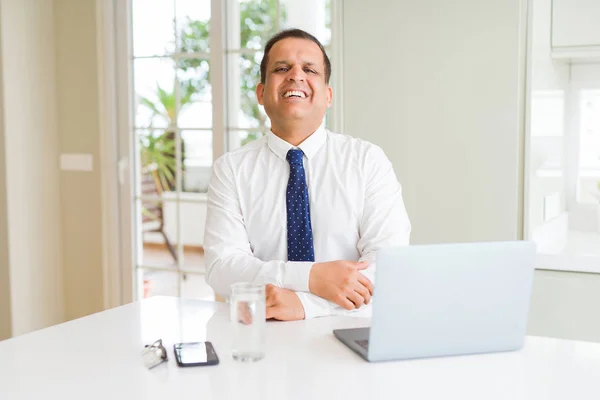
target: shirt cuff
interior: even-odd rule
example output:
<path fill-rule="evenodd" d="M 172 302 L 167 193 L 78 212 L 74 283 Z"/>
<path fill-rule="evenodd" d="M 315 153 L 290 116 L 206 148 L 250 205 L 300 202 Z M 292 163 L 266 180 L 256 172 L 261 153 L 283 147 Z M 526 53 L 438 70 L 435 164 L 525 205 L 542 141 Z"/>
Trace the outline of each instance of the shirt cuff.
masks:
<path fill-rule="evenodd" d="M 330 302 L 322 298 L 317 296 L 310 293 L 302 292 L 296 292 L 303 306 L 305 315 L 305 319 L 309 319 L 314 318 L 328 316 L 333 314 L 332 306 Z"/>
<path fill-rule="evenodd" d="M 359 271 L 359 272 L 370 280 L 372 284 L 375 284 L 375 276 L 376 264 L 374 263 L 370 263 L 368 267 L 366 269 Z"/>
<path fill-rule="evenodd" d="M 283 287 L 298 292 L 309 292 L 309 281 L 310 271 L 315 262 L 300 262 L 288 261 L 285 266 L 285 270 L 283 282 Z"/>

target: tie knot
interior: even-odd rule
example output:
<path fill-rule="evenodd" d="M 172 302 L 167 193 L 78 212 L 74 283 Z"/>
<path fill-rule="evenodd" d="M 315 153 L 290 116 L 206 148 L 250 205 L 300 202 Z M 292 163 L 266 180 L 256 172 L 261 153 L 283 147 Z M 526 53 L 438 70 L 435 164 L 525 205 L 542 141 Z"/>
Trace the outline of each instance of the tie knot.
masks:
<path fill-rule="evenodd" d="M 286 158 L 291 165 L 301 165 L 303 164 L 302 160 L 303 156 L 303 154 L 302 150 L 296 149 L 290 149 L 287 154 Z"/>

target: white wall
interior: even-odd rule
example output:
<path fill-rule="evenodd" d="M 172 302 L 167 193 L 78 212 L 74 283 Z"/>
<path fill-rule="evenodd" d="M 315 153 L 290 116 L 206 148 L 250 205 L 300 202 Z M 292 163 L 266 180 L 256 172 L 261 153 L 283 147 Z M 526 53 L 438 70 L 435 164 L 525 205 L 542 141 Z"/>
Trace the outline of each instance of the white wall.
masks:
<path fill-rule="evenodd" d="M 554 271 L 536 270 L 528 326 L 528 335 L 556 337 L 570 339 L 600 342 L 600 320 L 599 316 L 600 294 L 600 274 L 590 274 Z"/>
<path fill-rule="evenodd" d="M 365 138 L 382 146 L 391 160 L 404 190 L 405 201 L 414 227 L 413 243 L 426 243 L 517 238 L 519 232 L 520 170 L 521 132 L 526 123 L 516 99 L 523 98 L 524 83 L 519 75 L 525 58 L 518 48 L 523 42 L 519 19 L 519 3 L 496 0 L 451 2 L 432 0 L 418 2 L 386 0 L 369 1 L 345 0 L 344 5 L 344 116 L 345 133 Z M 600 277 L 596 275 L 537 270 L 535 275 L 528 331 L 532 335 L 600 341 L 600 319 L 597 314 L 600 301 Z M 533 90 L 564 89 L 569 70 L 549 61 L 549 0 L 533 0 L 533 34 L 534 44 L 532 65 L 535 72 L 531 86 Z M 541 191 L 535 198 L 543 198 Z"/>
<path fill-rule="evenodd" d="M 516 239 L 520 232 L 520 161 L 525 93 L 525 69 L 524 46 L 526 41 L 522 1 L 472 1 L 450 2 L 440 0 L 416 1 L 375 0 L 370 2 L 347 0 L 344 4 L 344 126 L 347 134 L 365 138 L 383 147 L 393 164 L 404 191 L 404 197 L 413 228 L 412 243 L 430 243 L 487 240 Z"/>
<path fill-rule="evenodd" d="M 59 194 L 58 153 L 58 139 L 55 102 L 56 91 L 54 46 L 53 1 L 23 0 L 0 0 L 0 25 L 2 41 L 2 68 L 4 119 L 4 141 L 8 240 L 8 259 L 10 271 L 12 334 L 16 335 L 62 322 L 64 317 L 63 276 L 61 262 L 61 228 Z"/>

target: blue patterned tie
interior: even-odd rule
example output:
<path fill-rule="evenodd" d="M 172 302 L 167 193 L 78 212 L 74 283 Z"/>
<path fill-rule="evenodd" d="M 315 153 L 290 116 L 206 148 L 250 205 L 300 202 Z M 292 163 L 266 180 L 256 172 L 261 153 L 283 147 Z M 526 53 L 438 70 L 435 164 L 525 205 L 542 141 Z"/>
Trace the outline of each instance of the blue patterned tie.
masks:
<path fill-rule="evenodd" d="M 288 261 L 314 261 L 313 238 L 310 217 L 309 202 L 305 171 L 303 165 L 303 154 L 302 150 L 290 149 L 287 154 L 287 159 L 290 165 L 290 174 L 288 182 L 286 195 L 287 217 Z"/>

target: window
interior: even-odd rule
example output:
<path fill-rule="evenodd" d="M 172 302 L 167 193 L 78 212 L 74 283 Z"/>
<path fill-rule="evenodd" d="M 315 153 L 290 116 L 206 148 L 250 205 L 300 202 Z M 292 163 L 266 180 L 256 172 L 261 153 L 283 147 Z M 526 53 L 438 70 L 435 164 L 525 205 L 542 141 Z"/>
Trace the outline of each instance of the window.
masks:
<path fill-rule="evenodd" d="M 577 202 L 583 204 L 597 204 L 600 198 L 600 90 L 584 90 L 579 91 L 579 113 L 580 117 L 579 132 L 579 163 L 577 175 Z"/>
<path fill-rule="evenodd" d="M 264 135 L 269 130 L 269 122 L 263 109 L 256 101 L 255 88 L 260 79 L 260 65 L 266 40 L 279 30 L 294 27 L 304 29 L 319 38 L 329 52 L 331 48 L 331 0 L 131 0 L 132 43 L 131 66 L 133 78 L 131 84 L 133 127 L 128 134 L 135 147 L 133 197 L 128 206 L 133 208 L 135 217 L 134 228 L 138 297 L 163 294 L 212 299 L 212 292 L 204 283 L 204 267 L 202 246 L 206 206 L 206 195 L 213 161 L 227 151 L 235 149 Z"/>
<path fill-rule="evenodd" d="M 564 92 L 560 90 L 554 91 L 537 91 L 532 95 L 531 116 L 531 137 L 562 137 L 564 125 Z"/>
<path fill-rule="evenodd" d="M 536 177 L 541 179 L 546 178 L 563 177 L 564 126 L 565 95 L 563 91 L 557 90 L 555 91 L 539 91 L 532 94 L 531 107 L 531 139 L 533 160 L 536 168 Z"/>
<path fill-rule="evenodd" d="M 538 246 L 538 266 L 543 268 L 598 272 L 597 268 L 600 257 L 600 226 L 598 202 L 600 198 L 600 95 L 597 83 L 573 81 L 564 83 L 565 90 L 533 91 L 531 100 L 528 196 L 528 225 L 531 237 Z M 574 75 L 580 70 L 572 68 Z"/>

